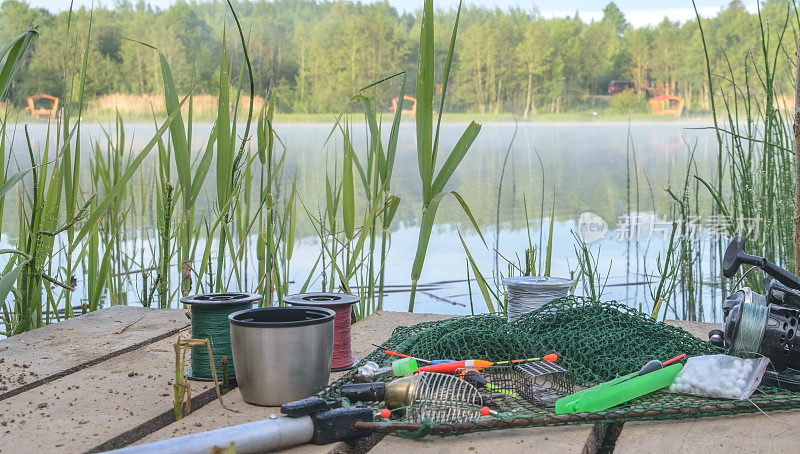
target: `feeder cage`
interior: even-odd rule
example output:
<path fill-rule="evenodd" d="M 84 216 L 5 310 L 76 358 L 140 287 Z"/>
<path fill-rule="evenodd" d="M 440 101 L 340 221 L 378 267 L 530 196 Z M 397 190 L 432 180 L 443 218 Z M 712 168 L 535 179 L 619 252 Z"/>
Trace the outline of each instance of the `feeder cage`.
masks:
<path fill-rule="evenodd" d="M 501 411 L 511 410 L 513 406 L 513 400 L 516 395 L 514 391 L 515 379 L 515 374 L 514 369 L 510 366 L 492 366 L 481 368 L 467 367 L 457 369 L 456 375 L 465 381 L 477 387 L 485 405 L 491 408 Z"/>
<path fill-rule="evenodd" d="M 521 363 L 515 367 L 516 372 L 514 376 L 515 384 L 514 389 L 521 396 L 535 405 L 554 408 L 556 400 L 573 392 L 573 384 L 571 376 L 566 369 L 552 362 L 540 361 Z"/>
<path fill-rule="evenodd" d="M 440 423 L 456 423 L 477 420 L 481 415 L 481 409 L 483 402 L 481 395 L 475 387 L 454 375 L 421 372 L 413 377 L 413 389 L 409 389 L 407 416 L 407 421 L 418 422 L 429 420 Z"/>

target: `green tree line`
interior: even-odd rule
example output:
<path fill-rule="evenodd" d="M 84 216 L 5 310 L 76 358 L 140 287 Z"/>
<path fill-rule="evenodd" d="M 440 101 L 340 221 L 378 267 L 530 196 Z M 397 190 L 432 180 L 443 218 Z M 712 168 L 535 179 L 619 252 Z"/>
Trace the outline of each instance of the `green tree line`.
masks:
<path fill-rule="evenodd" d="M 666 18 L 656 26 L 632 27 L 613 1 L 604 8 L 602 20 L 587 22 L 578 17 L 545 18 L 536 10 L 465 7 L 459 29 L 460 41 L 454 55 L 448 99 L 451 111 L 513 113 L 522 116 L 594 109 L 605 105 L 608 83 L 613 80 L 633 80 L 640 99 L 649 94 L 674 94 L 686 98 L 686 108 L 699 112 L 710 108 L 705 59 L 697 21 L 675 22 Z M 155 51 L 130 40 L 145 42 L 165 52 L 180 92 L 212 93 L 225 31 L 230 37 L 232 20 L 223 2 L 178 2 L 163 10 L 143 3 L 120 0 L 113 8 L 99 7 L 55 14 L 17 0 L 5 0 L 0 6 L 0 41 L 6 42 L 31 25 L 38 25 L 41 37 L 26 60 L 10 92 L 12 101 L 20 107 L 28 96 L 42 92 L 60 96 L 67 90 L 63 83 L 64 65 L 81 66 L 82 55 L 63 55 L 67 21 L 72 20 L 69 39 L 83 43 L 91 19 L 90 68 L 85 84 L 88 98 L 109 94 L 157 94 L 162 90 L 159 62 Z M 417 57 L 414 44 L 418 31 L 418 13 L 400 13 L 385 2 L 365 4 L 342 1 L 289 0 L 241 0 L 237 5 L 249 42 L 257 92 L 263 96 L 271 90 L 277 94 L 282 112 L 313 113 L 336 112 L 359 87 L 404 69 L 412 78 Z M 736 0 L 711 17 L 702 19 L 706 38 L 710 53 L 712 73 L 725 78 L 729 67 L 740 68 L 758 60 L 755 56 L 761 51 L 759 21 Z M 761 5 L 761 15 L 778 26 L 797 13 L 785 0 L 768 0 Z M 387 109 L 395 87 L 383 85 L 373 94 Z M 436 57 L 443 61 L 447 53 L 446 36 L 437 37 Z M 454 11 L 442 11 L 436 14 L 436 21 L 452 24 Z M 232 72 L 237 75 L 241 67 L 241 56 L 233 53 Z M 783 87 L 791 89 L 791 74 L 787 73 Z M 797 35 L 791 26 L 786 33 Z M 439 25 L 437 32 L 449 29 Z"/>

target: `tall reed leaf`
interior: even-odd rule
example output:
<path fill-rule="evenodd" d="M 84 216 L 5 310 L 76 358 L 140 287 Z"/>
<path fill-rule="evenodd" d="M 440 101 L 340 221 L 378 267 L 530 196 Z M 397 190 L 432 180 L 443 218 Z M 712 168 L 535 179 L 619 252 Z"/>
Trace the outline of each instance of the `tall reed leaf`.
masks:
<path fill-rule="evenodd" d="M 18 36 L 12 41 L 0 50 L 0 99 L 4 98 L 11 84 L 16 71 L 20 68 L 24 57 L 27 52 L 37 40 L 39 35 L 37 27 L 33 27 Z"/>
<path fill-rule="evenodd" d="M 345 234 L 348 239 L 352 239 L 354 235 L 355 211 L 355 197 L 354 188 L 353 165 L 353 155 L 354 151 L 351 143 L 349 139 L 349 133 L 346 132 L 344 149 L 342 187 L 343 221 Z"/>
<path fill-rule="evenodd" d="M 230 106 L 229 94 L 230 90 L 230 79 L 227 62 L 226 41 L 224 37 L 223 39 L 219 75 L 219 93 L 217 115 L 217 171 L 216 176 L 218 200 L 223 203 L 229 199 L 230 186 L 229 182 L 232 174 L 233 156 L 230 144 L 231 139 L 229 110 Z"/>
<path fill-rule="evenodd" d="M 444 189 L 479 133 L 482 126 L 474 122 L 469 125 L 445 161 L 438 174 L 434 176 L 438 151 L 438 140 L 445 97 L 461 11 L 461 1 L 457 10 L 444 70 L 444 77 L 442 83 L 442 94 L 434 139 L 433 116 L 433 97 L 435 89 L 434 78 L 435 66 L 433 1 L 426 0 L 424 4 L 419 45 L 419 56 L 417 78 L 417 109 L 416 113 L 418 166 L 422 184 L 423 207 L 418 242 L 411 274 L 412 285 L 408 311 L 413 312 L 417 282 L 420 278 L 438 206 L 445 195 Z M 459 201 L 483 240 L 479 229 L 462 198 L 458 197 Z"/>
<path fill-rule="evenodd" d="M 386 191 L 389 191 L 389 183 L 393 169 L 394 162 L 396 154 L 397 145 L 399 134 L 399 130 L 402 113 L 404 99 L 406 91 L 406 75 L 404 72 L 401 88 L 399 95 L 397 109 L 394 117 L 386 150 L 386 164 L 385 169 L 380 169 L 382 180 L 386 182 Z"/>
<path fill-rule="evenodd" d="M 492 293 L 486 280 L 480 271 L 467 246 L 460 231 L 458 231 L 459 238 L 466 253 L 470 267 L 471 267 L 484 300 L 490 313 L 494 313 L 495 311 L 492 301 L 492 295 L 498 297 Z"/>
<path fill-rule="evenodd" d="M 6 179 L 4 183 L 0 187 L 0 198 L 4 197 L 17 183 L 23 179 L 25 175 L 29 173 L 33 169 L 29 168 L 18 172 Z"/>
<path fill-rule="evenodd" d="M 131 162 L 127 169 L 118 182 L 108 193 L 105 198 L 89 215 L 85 224 L 77 234 L 70 248 L 73 251 L 75 248 L 86 235 L 103 214 L 108 207 L 125 188 L 131 178 L 147 156 L 160 139 L 180 111 L 180 108 L 188 98 L 188 94 L 179 104 L 179 108 L 175 109 L 157 131 L 148 143 Z"/>
<path fill-rule="evenodd" d="M 554 224 L 555 220 L 554 215 L 555 204 L 551 208 L 550 222 L 548 238 L 545 261 L 544 276 L 546 277 L 550 277 L 552 259 L 553 243 Z"/>
<path fill-rule="evenodd" d="M 432 199 L 431 184 L 433 179 L 432 158 L 432 141 L 433 131 L 432 116 L 433 112 L 434 74 L 435 70 L 434 59 L 435 55 L 434 42 L 434 13 L 432 0 L 425 0 L 423 10 L 422 22 L 420 32 L 418 65 L 416 89 L 417 102 L 416 107 L 417 153 L 419 171 L 423 186 L 423 204 L 428 205 Z"/>
<path fill-rule="evenodd" d="M 31 259 L 26 259 L 21 262 L 14 268 L 5 274 L 0 279 L 0 302 L 5 302 L 7 296 L 13 289 L 19 275 L 24 266 L 26 266 Z"/>
<path fill-rule="evenodd" d="M 190 190 L 192 186 L 190 170 L 191 164 L 190 149 L 188 143 L 186 130 L 180 110 L 173 121 L 170 125 L 170 134 L 175 157 L 175 163 L 178 174 L 179 182 L 185 203 L 189 200 L 191 194 Z M 154 46 L 143 42 L 128 39 L 130 41 L 135 42 L 152 49 L 158 53 L 161 73 L 163 81 L 165 105 L 168 115 L 176 109 L 179 110 L 181 105 L 170 66 L 163 52 Z"/>
<path fill-rule="evenodd" d="M 481 126 L 473 121 L 467 128 L 444 163 L 432 184 L 432 192 L 435 194 L 443 191 L 446 185 L 458 166 L 466 155 L 469 149 L 480 132 Z"/>

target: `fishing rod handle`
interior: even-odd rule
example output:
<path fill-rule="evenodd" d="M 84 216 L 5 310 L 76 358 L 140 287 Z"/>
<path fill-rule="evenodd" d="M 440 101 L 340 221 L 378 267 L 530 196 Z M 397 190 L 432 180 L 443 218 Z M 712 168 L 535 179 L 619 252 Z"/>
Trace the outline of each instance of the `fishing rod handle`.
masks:
<path fill-rule="evenodd" d="M 314 424 L 310 415 L 296 418 L 286 417 L 271 418 L 253 422 L 184 436 L 145 444 L 131 446 L 109 452 L 115 454 L 208 454 L 215 446 L 226 448 L 233 442 L 237 454 L 245 454 L 274 451 L 310 442 L 314 435 Z"/>

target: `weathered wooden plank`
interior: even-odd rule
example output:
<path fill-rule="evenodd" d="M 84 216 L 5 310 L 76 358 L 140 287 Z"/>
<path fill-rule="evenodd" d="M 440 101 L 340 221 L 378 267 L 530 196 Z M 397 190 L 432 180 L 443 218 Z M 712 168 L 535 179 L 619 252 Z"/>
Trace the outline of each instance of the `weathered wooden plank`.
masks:
<path fill-rule="evenodd" d="M 9 338 L 0 340 L 0 401 L 102 362 L 124 353 L 173 335 L 190 324 L 182 310 L 168 310 L 121 306 L 114 306 Z"/>
<path fill-rule="evenodd" d="M 686 453 L 714 453 L 727 454 L 739 452 L 746 453 L 760 452 L 785 453 L 798 451 L 797 441 L 800 436 L 800 412 L 790 410 L 744 415 L 737 415 L 670 421 L 656 421 L 626 422 L 615 446 L 614 453 L 628 453 L 657 452 L 661 454 Z"/>
<path fill-rule="evenodd" d="M 141 347 L 51 381 L 0 402 L 0 439 L 15 441 L 2 446 L 3 452 L 18 452 L 23 453 L 51 451 L 82 452 L 93 448 L 172 409 L 172 380 L 174 376 L 174 343 L 177 335 Z M 192 382 L 195 395 L 209 388 L 209 383 Z"/>
<path fill-rule="evenodd" d="M 708 340 L 708 332 L 714 329 L 720 329 L 721 324 L 674 320 L 667 320 L 666 324 L 681 328 L 698 338 L 704 340 Z"/>
<path fill-rule="evenodd" d="M 138 443 L 144 443 L 253 421 L 266 418 L 271 414 L 279 414 L 279 407 L 260 407 L 244 403 L 237 388 L 224 396 L 227 402 L 240 413 L 229 412 L 213 402 L 179 421 L 172 424 L 148 436 Z M 408 326 L 423 322 L 446 319 L 452 317 L 446 315 L 392 312 L 379 311 L 352 325 L 352 345 L 354 355 L 359 359 L 374 349 L 373 343 L 379 344 L 387 339 L 395 328 L 399 326 Z M 323 446 L 305 446 L 301 448 L 304 452 L 328 452 L 340 446 L 335 444 Z M 330 376 L 332 381 L 338 379 L 344 373 L 335 373 Z"/>

